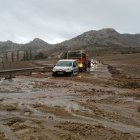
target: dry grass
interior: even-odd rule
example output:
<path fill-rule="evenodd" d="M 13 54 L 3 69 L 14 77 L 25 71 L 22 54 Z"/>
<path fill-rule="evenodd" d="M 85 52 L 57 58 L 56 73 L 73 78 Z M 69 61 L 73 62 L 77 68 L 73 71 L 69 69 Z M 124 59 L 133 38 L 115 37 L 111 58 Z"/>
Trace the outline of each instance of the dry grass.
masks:
<path fill-rule="evenodd" d="M 105 56 L 99 57 L 100 60 L 106 64 L 108 64 L 114 67 L 115 68 L 116 68 L 122 73 L 128 76 L 128 77 L 130 76 L 131 77 L 135 77 L 140 78 L 140 67 L 139 63 L 140 57 L 140 53 L 135 53 L 137 54 L 119 54 L 113 55 L 109 54 Z M 116 71 L 115 72 L 116 74 Z"/>

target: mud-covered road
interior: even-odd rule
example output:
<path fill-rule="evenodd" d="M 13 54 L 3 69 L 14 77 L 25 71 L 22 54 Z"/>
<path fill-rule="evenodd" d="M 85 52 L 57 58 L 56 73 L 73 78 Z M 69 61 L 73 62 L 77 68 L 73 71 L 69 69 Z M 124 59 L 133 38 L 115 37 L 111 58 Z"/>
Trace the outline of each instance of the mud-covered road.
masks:
<path fill-rule="evenodd" d="M 32 76 L 19 76 L 11 80 L 7 80 L 1 79 L 0 84 L 0 140 L 140 140 L 140 93 L 139 80 L 119 76 L 119 78 L 114 77 L 108 70 L 106 65 L 99 64 L 99 65 L 93 68 L 90 73 L 81 73 L 77 76 L 69 77 L 52 77 L 51 73 L 41 74 L 34 73 Z"/>

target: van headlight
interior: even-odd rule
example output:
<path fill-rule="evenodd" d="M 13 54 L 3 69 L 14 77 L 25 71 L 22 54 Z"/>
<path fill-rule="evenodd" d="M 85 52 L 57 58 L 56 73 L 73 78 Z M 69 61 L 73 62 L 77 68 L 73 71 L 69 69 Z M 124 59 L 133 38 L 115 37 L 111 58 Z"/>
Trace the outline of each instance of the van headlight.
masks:
<path fill-rule="evenodd" d="M 57 71 L 57 69 L 55 68 L 53 68 L 53 71 Z"/>

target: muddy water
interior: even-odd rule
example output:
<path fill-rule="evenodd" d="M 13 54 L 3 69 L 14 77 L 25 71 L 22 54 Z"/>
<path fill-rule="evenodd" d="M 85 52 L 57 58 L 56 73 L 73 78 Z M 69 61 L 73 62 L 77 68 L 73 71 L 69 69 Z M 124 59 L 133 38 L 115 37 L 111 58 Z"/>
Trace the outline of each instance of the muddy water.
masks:
<path fill-rule="evenodd" d="M 22 139 L 30 140 L 31 139 L 38 139 L 42 140 L 53 139 L 51 140 L 60 139 L 81 139 L 85 139 L 89 140 L 96 139 L 110 139 L 114 138 L 118 139 L 140 139 L 140 112 L 139 110 L 140 104 L 139 100 L 129 96 L 133 92 L 138 95 L 139 89 L 131 90 L 133 89 L 121 88 L 117 87 L 113 85 L 98 84 L 102 76 L 102 80 L 107 80 L 111 81 L 112 79 L 111 75 L 108 71 L 106 66 L 100 64 L 96 67 L 92 68 L 90 73 L 81 73 L 76 77 L 68 78 L 70 77 L 51 77 L 51 73 L 47 78 L 36 78 L 37 76 L 25 77 L 27 76 L 21 76 L 17 77 L 11 81 L 5 80 L 0 80 L 0 132 L 4 134 L 2 138 L 3 139 L 7 138 L 11 140 Z M 45 77 L 45 74 L 40 74 L 40 77 Z M 86 79 L 88 82 L 83 81 Z M 92 79 L 92 82 L 89 81 Z M 127 94 L 128 96 L 124 96 Z"/>

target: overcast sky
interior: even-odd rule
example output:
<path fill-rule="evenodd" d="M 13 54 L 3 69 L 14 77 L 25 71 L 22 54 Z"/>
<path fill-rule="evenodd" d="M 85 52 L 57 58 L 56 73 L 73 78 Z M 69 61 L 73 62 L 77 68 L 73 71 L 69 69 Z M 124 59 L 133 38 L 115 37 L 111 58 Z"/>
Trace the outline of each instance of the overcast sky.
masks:
<path fill-rule="evenodd" d="M 84 32 L 91 30 L 98 30 L 104 28 L 112 28 L 116 29 L 119 33 L 140 33 L 140 0 L 0 0 L 0 41 L 5 41 L 9 40 L 20 43 L 25 43 L 30 41 L 35 38 L 39 38 L 49 43 L 56 43 L 60 42 L 64 40 L 70 39 Z"/>

